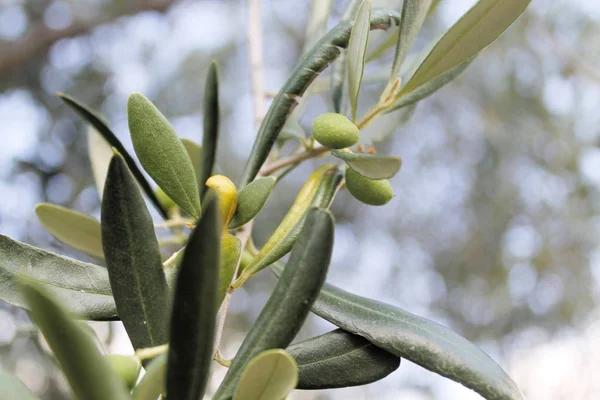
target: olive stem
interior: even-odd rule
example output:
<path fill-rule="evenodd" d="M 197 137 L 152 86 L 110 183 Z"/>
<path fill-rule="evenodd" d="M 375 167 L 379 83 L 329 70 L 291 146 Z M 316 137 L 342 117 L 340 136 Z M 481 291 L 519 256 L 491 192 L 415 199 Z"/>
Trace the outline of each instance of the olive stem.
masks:
<path fill-rule="evenodd" d="M 164 344 L 159 346 L 147 348 L 140 349 L 135 352 L 134 356 L 140 360 L 144 360 L 153 358 L 164 353 L 168 350 L 168 344 Z"/>

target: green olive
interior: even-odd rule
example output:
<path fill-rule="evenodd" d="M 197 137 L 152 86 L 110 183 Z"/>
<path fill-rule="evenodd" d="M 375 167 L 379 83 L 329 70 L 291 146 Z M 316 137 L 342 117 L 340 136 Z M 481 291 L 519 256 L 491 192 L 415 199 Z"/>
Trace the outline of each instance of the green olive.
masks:
<path fill-rule="evenodd" d="M 358 127 L 343 115 L 335 113 L 326 113 L 319 116 L 314 120 L 312 128 L 314 139 L 324 146 L 333 149 L 341 149 L 349 147 L 357 143 L 359 139 L 359 131 Z"/>
<path fill-rule="evenodd" d="M 393 188 L 387 179 L 378 180 L 374 180 L 367 178 L 350 168 L 347 168 L 345 173 L 346 185 L 350 193 L 357 199 L 362 202 L 370 205 L 379 206 L 386 204 L 394 197 Z"/>
<path fill-rule="evenodd" d="M 114 371 L 124 382 L 130 390 L 135 386 L 141 369 L 141 363 L 139 359 L 133 356 L 115 355 L 106 355 L 105 357 Z"/>
<path fill-rule="evenodd" d="M 176 204 L 160 187 L 155 190 L 155 194 L 159 201 L 165 208 L 165 209 L 169 210 L 177 206 L 176 205 Z"/>

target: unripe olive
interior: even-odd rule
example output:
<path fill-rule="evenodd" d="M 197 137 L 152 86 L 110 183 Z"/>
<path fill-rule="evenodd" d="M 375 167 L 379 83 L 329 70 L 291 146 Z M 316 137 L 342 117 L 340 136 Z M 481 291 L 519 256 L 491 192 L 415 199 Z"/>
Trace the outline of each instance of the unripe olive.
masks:
<path fill-rule="evenodd" d="M 139 359 L 133 356 L 117 355 L 106 355 L 105 357 L 114 372 L 123 380 L 125 384 L 130 390 L 135 386 L 141 369 L 141 363 Z"/>
<path fill-rule="evenodd" d="M 169 210 L 176 206 L 176 205 L 172 199 L 159 187 L 154 192 L 157 198 L 161 204 L 165 209 Z"/>
<path fill-rule="evenodd" d="M 393 188 L 387 179 L 378 180 L 374 180 L 367 178 L 350 168 L 347 168 L 345 173 L 346 185 L 350 193 L 357 199 L 362 202 L 370 205 L 379 206 L 386 204 L 394 197 Z"/>
<path fill-rule="evenodd" d="M 359 139 L 359 131 L 358 127 L 343 115 L 335 113 L 326 113 L 319 116 L 314 120 L 312 128 L 313 132 L 313 137 L 321 144 L 326 147 L 334 149 L 341 149 L 349 147 L 357 143 Z"/>

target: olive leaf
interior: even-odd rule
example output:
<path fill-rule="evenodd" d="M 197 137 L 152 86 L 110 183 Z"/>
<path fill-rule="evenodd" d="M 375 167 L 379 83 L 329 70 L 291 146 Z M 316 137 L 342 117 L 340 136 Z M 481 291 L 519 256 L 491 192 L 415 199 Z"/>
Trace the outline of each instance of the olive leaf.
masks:
<path fill-rule="evenodd" d="M 328 211 L 319 209 L 311 209 L 308 214 L 307 221 L 301 232 L 287 264 L 281 276 L 268 301 L 245 338 L 225 377 L 213 399 L 218 400 L 229 399 L 233 394 L 242 374 L 252 359 L 265 350 L 276 348 L 284 348 L 293 340 L 303 323 L 325 279 L 329 264 L 333 245 L 334 225 L 333 218 Z"/>
<path fill-rule="evenodd" d="M 276 178 L 271 176 L 272 177 L 262 177 L 257 179 L 246 186 L 238 193 L 236 214 L 229 226 L 230 229 L 235 229 L 245 224 L 254 218 L 259 213 L 266 203 L 276 182 Z"/>
<path fill-rule="evenodd" d="M 65 257 L 11 239 L 0 234 L 0 298 L 8 303 L 21 308 L 28 308 L 18 288 L 17 281 L 21 278 L 36 282 L 60 300 L 77 318 L 93 320 L 114 320 L 118 318 L 106 268 Z"/>
<path fill-rule="evenodd" d="M 480 0 L 449 29 L 436 45 L 425 60 L 402 89 L 400 93 L 405 94 L 410 92 L 429 81 L 458 66 L 471 58 L 491 43 L 505 31 L 525 10 L 529 4 L 531 0 Z"/>
<path fill-rule="evenodd" d="M 404 358 L 429 370 L 460 383 L 490 400 L 524 400 L 523 396 L 516 385 L 497 363 L 473 344 L 453 331 L 436 323 L 393 306 L 346 292 L 331 285 L 325 284 L 311 311 L 344 330 L 364 337 L 370 342 L 396 356 Z"/>
<path fill-rule="evenodd" d="M 199 184 L 200 184 L 200 167 L 201 163 L 202 147 L 198 144 L 191 140 L 187 139 L 180 139 L 188 155 L 189 156 Z"/>
<path fill-rule="evenodd" d="M 400 364 L 400 358 L 372 344 L 362 337 L 352 334 L 341 329 L 338 329 L 316 337 L 289 346 L 286 350 L 297 362 L 299 373 L 298 389 L 327 389 L 365 385 L 382 379 L 397 369 Z"/>
<path fill-rule="evenodd" d="M 331 154 L 335 157 L 345 161 L 348 166 L 365 177 L 376 180 L 393 178 L 401 168 L 401 161 L 400 157 L 390 156 L 384 156 L 360 153 L 358 154 L 337 150 L 333 150 Z"/>
<path fill-rule="evenodd" d="M 134 400 L 155 400 L 166 391 L 166 377 L 167 371 L 168 353 L 165 352 L 159 355 L 150 362 L 146 369 L 146 373 L 137 386 L 133 390 L 130 397 Z"/>
<path fill-rule="evenodd" d="M 242 375 L 236 391 L 233 400 L 278 400 L 283 399 L 296 387 L 298 380 L 298 368 L 295 360 L 285 351 L 281 349 L 271 349 L 263 352 L 257 355 L 248 365 Z"/>
<path fill-rule="evenodd" d="M 115 148 L 123 157 L 132 173 L 146 195 L 155 206 L 164 218 L 168 218 L 167 212 L 162 206 L 155 194 L 151 186 L 134 160 L 117 137 L 109 127 L 104 117 L 69 95 L 62 93 L 56 95 L 68 105 L 85 120 L 91 124 L 96 130 L 106 141 L 110 146 Z M 104 190 L 99 188 L 97 190 Z"/>
<path fill-rule="evenodd" d="M 73 320 L 67 311 L 49 294 L 38 284 L 24 279 L 21 283 L 21 291 L 31 310 L 30 314 L 33 320 L 40 329 L 59 364 L 76 398 L 94 400 L 125 400 L 130 398 L 124 383 L 113 371 L 109 364 L 98 351 L 95 341 L 79 323 Z"/>
<path fill-rule="evenodd" d="M 173 399 L 196 399 L 203 398 L 212 359 L 216 319 L 220 257 L 220 237 L 221 233 L 220 218 L 216 196 L 207 195 L 202 216 L 190 236 L 181 261 L 175 287 L 170 332 L 170 340 L 167 373 L 167 392 Z"/>
<path fill-rule="evenodd" d="M 198 181 L 200 197 L 203 198 L 207 188 L 205 184 L 209 177 L 213 175 L 214 168 L 218 144 L 218 140 L 220 112 L 218 91 L 219 87 L 218 72 L 216 62 L 212 61 L 205 83 L 204 102 L 204 117 L 202 147 L 203 151 L 201 155 L 198 177 Z"/>
<path fill-rule="evenodd" d="M 328 65 L 334 61 L 347 46 L 352 26 L 351 21 L 343 20 L 318 41 L 295 68 L 274 99 L 261 125 L 238 186 L 240 190 L 254 180 L 260 169 L 266 160 L 279 134 L 285 125 L 289 115 L 297 105 L 297 98 L 302 96 L 310 85 Z M 388 10 L 374 9 L 371 18 L 371 29 L 386 29 L 398 22 L 398 16 Z"/>
<path fill-rule="evenodd" d="M 427 16 L 432 0 L 404 0 L 403 3 L 401 17 L 399 25 L 399 33 L 397 41 L 395 56 L 394 57 L 390 77 L 390 81 L 395 80 L 399 73 L 406 56 L 408 53 Z"/>
<path fill-rule="evenodd" d="M 100 222 L 90 216 L 59 206 L 47 203 L 41 203 L 36 206 L 35 212 L 42 226 L 57 239 L 69 246 L 75 249 L 99 259 L 104 259 L 104 255 L 102 247 L 101 232 Z"/>
<path fill-rule="evenodd" d="M 167 327 L 166 320 L 169 306 L 168 291 L 158 243 L 155 234 L 153 222 L 133 177 L 123 159 L 120 155 L 115 155 L 110 164 L 104 191 L 101 214 L 102 241 L 110 283 L 119 315 L 135 349 L 157 346 L 167 342 Z"/>
<path fill-rule="evenodd" d="M 10 374 L 5 371 L 0 369 L 0 391 L 5 399 L 33 400 L 39 400 L 39 398 L 33 395 L 25 385 L 15 376 Z"/>
<path fill-rule="evenodd" d="M 104 185 L 110 161 L 114 153 L 110 145 L 98 132 L 93 126 L 89 126 L 87 138 L 88 140 L 88 154 L 90 161 L 95 184 L 100 197 L 102 197 Z"/>
<path fill-rule="evenodd" d="M 134 93 L 129 98 L 127 106 L 128 120 L 131 137 L 135 151 L 143 167 L 165 193 L 178 205 L 189 214 L 196 218 L 200 216 L 200 201 L 196 176 L 190 158 L 172 126 L 160 111 L 144 96 L 138 93 Z"/>
<path fill-rule="evenodd" d="M 233 280 L 241 255 L 242 248 L 240 239 L 233 235 L 227 232 L 224 232 L 221 238 L 221 249 L 220 247 L 221 257 L 219 271 L 219 286 L 217 303 L 221 304 Z"/>
<path fill-rule="evenodd" d="M 348 86 L 351 109 L 352 116 L 352 120 L 356 121 L 358 98 L 364 71 L 366 52 L 370 30 L 371 12 L 371 0 L 363 0 L 358 9 L 351 32 L 349 40 L 347 54 L 348 82 Z"/>
<path fill-rule="evenodd" d="M 281 258 L 290 252 L 304 225 L 309 211 L 313 207 L 328 208 L 336 194 L 342 179 L 342 174 L 337 167 L 326 164 L 317 169 L 309 178 L 299 193 L 294 203 L 282 221 L 251 263 L 244 268 L 239 277 L 234 283 L 234 287 L 240 286 L 255 274 Z"/>

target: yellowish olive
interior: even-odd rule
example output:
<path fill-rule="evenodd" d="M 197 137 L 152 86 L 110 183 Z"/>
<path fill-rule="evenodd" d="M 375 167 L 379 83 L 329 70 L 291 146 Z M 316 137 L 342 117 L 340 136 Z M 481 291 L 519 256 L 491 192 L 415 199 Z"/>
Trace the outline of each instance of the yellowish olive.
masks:
<path fill-rule="evenodd" d="M 139 359 L 133 356 L 117 355 L 106 355 L 105 357 L 114 371 L 124 382 L 130 390 L 135 386 L 141 369 L 141 363 Z"/>
<path fill-rule="evenodd" d="M 389 202 L 394 197 L 393 188 L 387 179 L 377 180 L 373 180 L 365 177 L 350 168 L 347 168 L 345 173 L 346 185 L 353 197 L 366 204 L 377 206 L 383 205 Z"/>
<path fill-rule="evenodd" d="M 359 138 L 359 131 L 358 127 L 343 115 L 335 113 L 326 113 L 317 117 L 313 123 L 312 129 L 315 140 L 324 146 L 333 149 L 342 149 L 352 146 L 358 142 Z"/>

